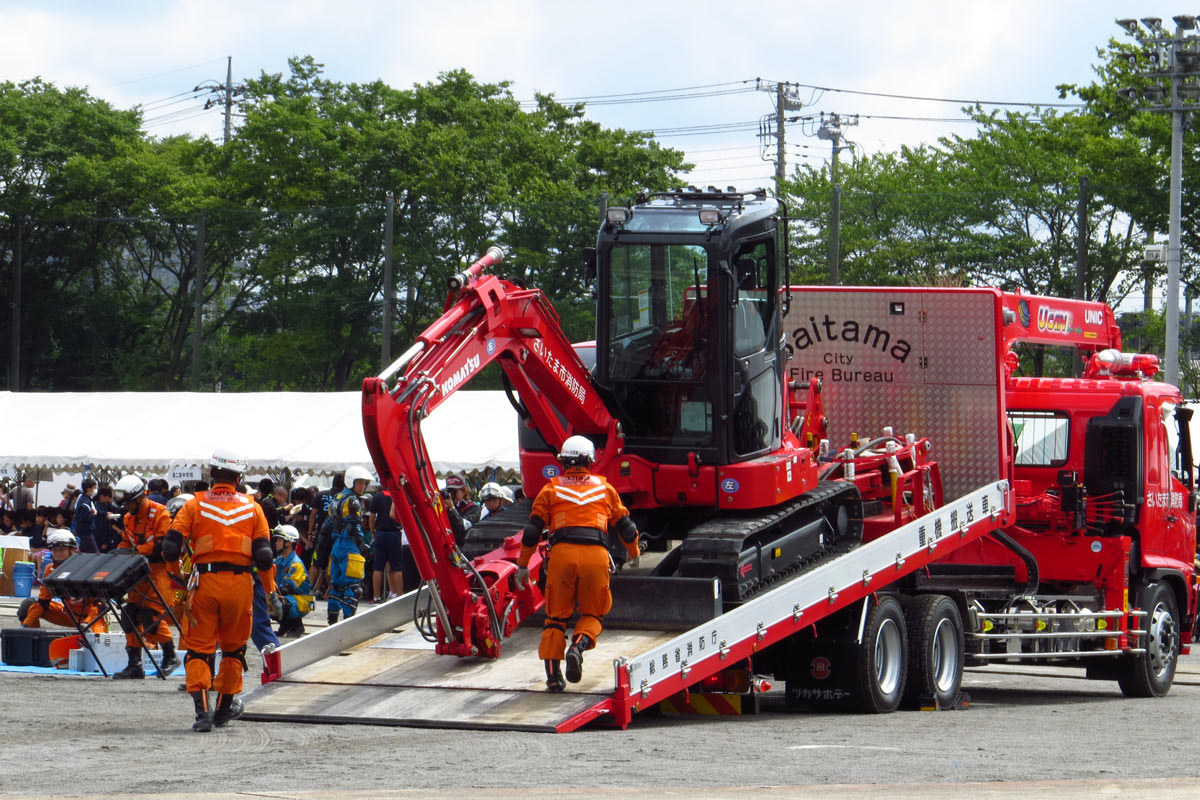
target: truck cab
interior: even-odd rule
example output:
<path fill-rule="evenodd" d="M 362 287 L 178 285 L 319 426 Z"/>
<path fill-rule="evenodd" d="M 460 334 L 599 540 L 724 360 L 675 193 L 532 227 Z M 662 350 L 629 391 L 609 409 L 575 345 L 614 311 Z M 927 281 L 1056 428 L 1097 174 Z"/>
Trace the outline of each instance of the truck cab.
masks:
<path fill-rule="evenodd" d="M 1114 569 L 1112 548 L 1119 548 L 1134 580 L 1166 582 L 1173 588 L 1188 631 L 1196 609 L 1189 607 L 1187 588 L 1196 551 L 1196 490 L 1190 434 L 1191 409 L 1186 408 L 1178 388 L 1140 376 L 1111 374 L 1103 379 L 1012 378 L 1008 389 L 1008 413 L 1015 441 L 1014 474 L 1018 525 L 1013 537 L 1036 554 L 1053 549 L 1059 557 L 1039 557 L 1040 581 L 1065 585 L 1092 581 L 1097 574 Z M 1116 603 L 1125 602 L 1114 585 Z"/>

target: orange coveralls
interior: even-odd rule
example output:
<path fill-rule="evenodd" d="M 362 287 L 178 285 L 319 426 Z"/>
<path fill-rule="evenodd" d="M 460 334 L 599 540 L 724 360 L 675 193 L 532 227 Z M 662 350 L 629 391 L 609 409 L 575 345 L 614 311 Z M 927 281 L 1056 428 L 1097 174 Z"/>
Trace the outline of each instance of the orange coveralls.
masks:
<path fill-rule="evenodd" d="M 24 627 L 40 627 L 40 620 L 44 619 L 51 624 L 74 628 L 75 624 L 61 602 L 53 599 L 53 592 L 43 584 L 40 588 L 38 600 L 29 607 L 26 617 L 21 621 Z M 77 620 L 81 622 L 85 630 L 96 632 L 108 632 L 107 623 L 103 616 L 104 610 L 97 601 L 84 599 L 68 599 L 68 603 Z M 43 572 L 43 579 L 59 567 L 59 563 L 49 562 Z"/>
<path fill-rule="evenodd" d="M 125 513 L 123 538 L 117 549 L 133 550 L 146 557 L 150 563 L 150 578 L 134 586 L 125 596 L 131 622 L 141 627 L 147 622 L 163 614 L 164 606 L 150 584 L 154 584 L 169 604 L 175 594 L 171 574 L 178 571 L 178 562 L 164 563 L 161 554 L 162 541 L 170 527 L 171 518 L 164 505 L 144 498 L 136 513 Z M 166 618 L 160 620 L 153 630 L 142 632 L 147 645 L 160 644 L 173 638 Z M 135 633 L 127 632 L 126 647 L 140 648 L 141 644 Z M 144 609 L 140 615 L 138 609 Z"/>
<path fill-rule="evenodd" d="M 246 645 L 252 628 L 253 579 L 252 540 L 270 538 L 266 518 L 261 507 L 253 498 L 237 492 L 232 484 L 218 482 L 211 491 L 197 493 L 178 513 L 171 526 L 191 544 L 193 555 L 193 590 L 189 592 L 188 612 L 184 622 L 184 634 L 181 644 L 188 652 L 185 659 L 187 692 L 193 693 L 214 688 L 221 694 L 235 695 L 241 691 Z M 275 591 L 273 570 L 259 574 L 267 592 Z M 211 667 L 218 645 L 223 655 L 219 671 L 214 681 Z"/>
<path fill-rule="evenodd" d="M 602 617 L 611 609 L 610 564 L 607 542 L 608 529 L 628 517 L 628 511 L 614 488 L 601 476 L 592 475 L 585 467 L 575 467 L 554 478 L 541 489 L 533 503 L 530 520 L 539 520 L 549 528 L 552 553 L 546 576 L 544 629 L 539 647 L 539 657 L 545 660 L 563 660 L 566 648 L 566 625 L 577 606 L 579 615 L 574 628 L 574 635 L 586 634 L 594 644 L 602 629 Z M 525 535 L 517 566 L 526 567 L 537 543 Z M 632 559 L 639 554 L 636 534 L 631 542 L 622 540 Z"/>

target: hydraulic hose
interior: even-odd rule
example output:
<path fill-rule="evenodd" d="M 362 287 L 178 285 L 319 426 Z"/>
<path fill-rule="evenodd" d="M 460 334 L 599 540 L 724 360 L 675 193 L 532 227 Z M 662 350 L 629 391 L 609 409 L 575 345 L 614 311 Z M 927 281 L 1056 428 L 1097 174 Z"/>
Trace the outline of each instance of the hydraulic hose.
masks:
<path fill-rule="evenodd" d="M 1040 581 L 1040 574 L 1036 558 L 1033 553 L 1019 543 L 1005 532 L 998 529 L 991 532 L 992 537 L 1016 554 L 1025 563 L 1027 570 L 1027 580 L 1020 593 L 1026 595 L 1031 595 L 1037 592 Z"/>

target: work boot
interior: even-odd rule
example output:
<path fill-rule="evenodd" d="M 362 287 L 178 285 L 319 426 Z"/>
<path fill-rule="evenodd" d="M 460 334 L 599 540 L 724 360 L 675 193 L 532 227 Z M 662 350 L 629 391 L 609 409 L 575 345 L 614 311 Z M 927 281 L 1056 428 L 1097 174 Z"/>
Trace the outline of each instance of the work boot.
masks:
<path fill-rule="evenodd" d="M 128 662 L 127 666 L 122 670 L 113 674 L 113 679 L 143 679 L 145 675 L 142 662 L 141 647 L 126 647 Z"/>
<path fill-rule="evenodd" d="M 546 682 L 548 690 L 553 693 L 559 693 L 563 692 L 565 688 L 565 684 L 560 666 L 561 662 L 557 660 L 546 659 L 544 662 L 547 679 Z"/>
<path fill-rule="evenodd" d="M 164 678 L 172 673 L 172 672 L 182 664 L 176 653 L 175 645 L 173 641 L 169 641 L 161 643 L 161 660 L 160 667 L 162 675 Z"/>
<path fill-rule="evenodd" d="M 302 620 L 297 617 L 292 619 L 284 620 L 280 625 L 276 635 L 282 638 L 302 636 L 305 632 L 304 626 Z"/>
<path fill-rule="evenodd" d="M 193 731 L 200 732 L 208 732 L 212 730 L 214 722 L 214 714 L 209 704 L 208 695 L 208 691 L 197 691 L 191 693 L 194 701 L 196 716 L 192 727 Z"/>
<path fill-rule="evenodd" d="M 242 700 L 233 695 L 225 694 L 218 694 L 218 705 L 212 718 L 212 723 L 217 727 L 222 727 L 229 722 L 237 719 L 242 715 L 244 708 Z"/>
<path fill-rule="evenodd" d="M 583 652 L 595 645 L 594 641 L 585 634 L 579 634 L 566 652 L 566 680 L 572 683 L 577 683 L 581 680 L 583 661 Z"/>

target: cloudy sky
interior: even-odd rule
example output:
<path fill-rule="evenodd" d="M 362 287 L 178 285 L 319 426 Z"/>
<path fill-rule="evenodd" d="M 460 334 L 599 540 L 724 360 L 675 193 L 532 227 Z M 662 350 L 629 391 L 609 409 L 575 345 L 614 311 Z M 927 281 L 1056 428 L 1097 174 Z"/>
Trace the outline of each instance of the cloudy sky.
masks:
<path fill-rule="evenodd" d="M 606 126 L 655 131 L 663 143 L 685 150 L 698 166 L 690 182 L 748 187 L 766 184 L 774 168 L 761 157 L 760 120 L 774 111 L 774 95 L 756 90 L 756 80 L 794 83 L 803 108 L 794 115 L 859 114 L 857 126 L 843 128 L 847 138 L 869 153 L 930 141 L 951 133 L 970 136 L 974 126 L 960 121 L 963 102 L 1058 103 L 1057 83 L 1091 81 L 1097 48 L 1121 33 L 1114 18 L 1156 14 L 1168 19 L 1180 11 L 1133 0 L 939 0 L 822 2 L 761 0 L 748 3 L 669 0 L 574 2 L 567 0 L 442 0 L 436 3 L 368 0 L 196 0 L 119 2 L 0 0 L 0 80 L 17 82 L 38 76 L 59 86 L 82 86 L 119 107 L 141 106 L 151 135 L 187 134 L 220 138 L 223 123 L 218 109 L 203 110 L 207 94 L 193 88 L 225 81 L 226 57 L 232 57 L 234 80 L 286 70 L 289 56 L 312 55 L 334 81 L 363 82 L 379 79 L 398 87 L 434 80 L 441 71 L 463 67 L 482 81 L 510 81 L 516 98 L 530 100 L 535 91 L 589 101 L 588 115 Z M 829 143 L 816 138 L 816 124 L 797 122 L 788 126 L 788 163 L 820 163 L 829 157 Z"/>

